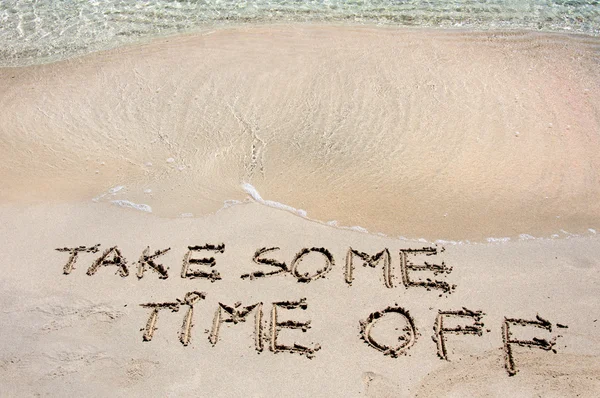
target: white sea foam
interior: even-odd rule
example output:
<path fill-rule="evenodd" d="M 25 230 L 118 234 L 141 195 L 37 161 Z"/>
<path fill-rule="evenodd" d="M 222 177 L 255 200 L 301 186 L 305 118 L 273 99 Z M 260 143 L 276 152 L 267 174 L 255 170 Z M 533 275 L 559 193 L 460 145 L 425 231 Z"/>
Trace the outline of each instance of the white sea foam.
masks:
<path fill-rule="evenodd" d="M 265 205 L 271 207 L 291 212 L 300 216 L 307 219 L 307 212 L 301 209 L 297 209 L 291 206 L 283 204 L 279 202 L 268 200 L 264 200 L 258 192 L 255 187 L 248 183 L 242 183 L 242 189 L 247 193 L 257 202 Z"/>
<path fill-rule="evenodd" d="M 228 208 L 238 204 L 240 204 L 243 202 L 236 200 L 225 200 L 224 203 L 223 208 Z"/>
<path fill-rule="evenodd" d="M 561 229 L 560 232 L 565 235 L 567 236 L 567 238 L 577 237 L 579 236 L 578 234 L 574 234 L 564 230 L 565 229 Z"/>
<path fill-rule="evenodd" d="M 337 220 L 323 221 L 311 219 L 307 217 L 307 212 L 278 202 L 264 199 L 253 185 L 246 183 L 242 183 L 242 189 L 256 202 L 271 207 L 291 212 L 313 221 L 339 229 L 350 230 L 363 233 L 371 233 L 366 228 L 359 226 L 340 226 Z M 475 245 L 479 243 L 469 240 L 459 240 L 461 241 L 440 239 L 434 240 L 430 240 L 423 238 L 408 238 L 404 236 L 399 236 L 395 239 L 402 241 L 424 244 L 449 245 Z M 558 234 L 553 234 L 548 237 L 536 237 L 526 233 L 518 234 L 518 240 L 523 241 L 535 240 L 556 239 L 562 236 Z M 494 244 L 511 242 L 511 237 L 487 237 L 484 242 Z M 224 202 L 223 209 L 239 204 L 244 203 L 236 200 L 228 200 Z M 563 237 L 570 238 L 582 236 L 562 230 L 559 230 Z M 380 232 L 373 232 L 372 234 L 385 237 L 389 236 Z M 598 234 L 595 229 L 589 228 L 588 231 L 593 235 Z"/>
<path fill-rule="evenodd" d="M 114 195 L 126 187 L 124 185 L 120 185 L 110 188 L 108 191 L 101 194 L 93 198 L 92 199 L 93 202 L 99 202 L 100 200 L 101 199 L 110 194 L 110 195 Z"/>
<path fill-rule="evenodd" d="M 145 204 L 137 204 L 127 200 L 112 200 L 111 203 L 122 207 L 131 208 L 142 211 L 150 213 L 152 212 L 152 208 L 149 205 Z"/>
<path fill-rule="evenodd" d="M 527 234 L 520 234 L 519 237 L 520 240 L 528 240 L 535 239 L 535 237 L 531 235 Z"/>
<path fill-rule="evenodd" d="M 263 200 L 261 196 L 258 192 L 255 187 L 248 183 L 243 183 L 242 186 L 243 190 L 251 196 L 255 201 L 259 202 L 263 202 Z"/>
<path fill-rule="evenodd" d="M 510 241 L 512 239 L 509 237 L 502 237 L 498 238 L 494 237 L 490 237 L 485 240 L 489 243 L 505 243 Z"/>
<path fill-rule="evenodd" d="M 108 192 L 113 195 L 122 190 L 126 186 L 120 185 L 112 188 L 110 188 Z"/>
<path fill-rule="evenodd" d="M 461 245 L 465 243 L 462 241 L 447 240 L 439 239 L 434 242 L 434 243 L 438 245 Z"/>

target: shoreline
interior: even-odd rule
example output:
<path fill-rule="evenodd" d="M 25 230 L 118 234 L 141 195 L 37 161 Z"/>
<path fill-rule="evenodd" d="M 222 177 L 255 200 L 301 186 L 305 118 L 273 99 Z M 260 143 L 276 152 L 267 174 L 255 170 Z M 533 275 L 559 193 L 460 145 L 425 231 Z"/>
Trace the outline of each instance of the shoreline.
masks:
<path fill-rule="evenodd" d="M 0 208 L 22 211 L 28 209 L 34 209 L 45 206 L 83 206 L 92 205 L 102 211 L 126 212 L 137 213 L 156 221 L 167 220 L 175 221 L 185 219 L 205 222 L 220 213 L 226 212 L 233 207 L 240 207 L 257 205 L 268 209 L 276 214 L 280 212 L 289 214 L 310 223 L 332 229 L 332 231 L 349 231 L 366 235 L 376 238 L 383 238 L 396 241 L 400 244 L 413 244 L 446 246 L 499 245 L 530 241 L 551 242 L 557 242 L 573 239 L 594 239 L 600 236 L 600 230 L 592 227 L 583 229 L 576 233 L 562 229 L 559 229 L 548 235 L 540 236 L 531 235 L 528 231 L 513 235 L 499 236 L 488 236 L 457 240 L 441 237 L 428 238 L 399 235 L 395 236 L 388 235 L 381 232 L 369 230 L 359 225 L 340 225 L 334 220 L 325 220 L 313 219 L 307 215 L 297 214 L 303 210 L 268 200 L 258 201 L 249 196 L 243 200 L 226 200 L 223 206 L 212 213 L 197 215 L 185 212 L 175 216 L 163 216 L 153 213 L 150 207 L 143 203 L 134 203 L 127 200 L 116 199 L 102 202 L 94 198 L 87 201 L 38 201 L 24 204 L 7 202 L 0 204 Z M 99 196 L 103 197 L 106 193 Z"/>
<path fill-rule="evenodd" d="M 205 36 L 224 31 L 291 28 L 300 29 L 310 28 L 320 29 L 324 28 L 378 30 L 432 33 L 446 33 L 462 35 L 493 34 L 508 36 L 513 35 L 525 35 L 559 37 L 578 40 L 582 42 L 587 40 L 596 41 L 600 40 L 600 31 L 593 33 L 562 28 L 543 30 L 516 26 L 511 28 L 507 22 L 504 26 L 477 27 L 473 25 L 462 26 L 399 25 L 370 22 L 348 22 L 332 20 L 333 21 L 288 21 L 232 23 L 225 24 L 209 23 L 189 30 L 142 36 L 130 41 L 118 41 L 92 46 L 91 50 L 84 50 L 56 58 L 45 56 L 36 61 L 32 59 L 30 63 L 16 60 L 16 64 L 4 64 L 0 60 L 0 69 L 14 69 L 48 65 L 64 62 L 74 61 L 94 54 L 111 52 L 149 45 L 159 42 L 166 42 L 186 37 Z"/>
<path fill-rule="evenodd" d="M 225 200 L 223 206 L 214 212 L 197 216 L 192 213 L 182 213 L 177 216 L 167 217 L 154 214 L 147 204 L 139 203 L 133 203 L 126 200 L 110 200 L 100 203 L 100 205 L 124 208 L 128 211 L 145 212 L 147 217 L 155 217 L 172 220 L 186 218 L 202 220 L 215 215 L 232 207 L 256 204 L 278 211 L 287 213 L 312 223 L 329 227 L 334 229 L 351 231 L 397 240 L 401 242 L 443 245 L 459 245 L 500 244 L 511 242 L 534 240 L 548 241 L 577 238 L 593 238 L 598 234 L 598 230 L 592 226 L 579 232 L 575 233 L 560 229 L 547 236 L 534 236 L 527 232 L 520 233 L 508 236 L 488 236 L 481 238 L 466 239 L 460 240 L 445 239 L 441 237 L 427 239 L 422 237 L 392 236 L 376 231 L 370 231 L 359 225 L 339 225 L 336 220 L 322 220 L 311 218 L 305 210 L 295 208 L 286 204 L 277 202 L 267 199 L 263 199 L 253 186 L 245 187 L 250 184 L 245 183 L 242 188 L 248 195 L 243 201 L 237 200 Z M 95 198 L 90 200 L 98 204 L 102 198 L 111 193 L 113 188 Z M 123 185 L 117 188 L 125 188 Z"/>

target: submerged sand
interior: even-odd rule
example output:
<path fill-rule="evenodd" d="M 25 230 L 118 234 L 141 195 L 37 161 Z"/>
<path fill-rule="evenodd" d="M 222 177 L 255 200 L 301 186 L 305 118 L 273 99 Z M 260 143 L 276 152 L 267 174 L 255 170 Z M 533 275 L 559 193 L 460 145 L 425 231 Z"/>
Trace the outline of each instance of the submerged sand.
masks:
<path fill-rule="evenodd" d="M 117 194 L 99 198 L 146 204 L 160 216 L 205 215 L 220 209 L 226 200 L 242 200 L 248 196 L 240 184 L 251 183 L 264 198 L 307 211 L 309 218 L 362 228 L 394 237 L 471 240 L 527 234 L 548 237 L 562 230 L 579 234 L 600 227 L 600 150 L 600 69 L 598 63 L 598 39 L 554 34 L 450 31 L 296 26 L 228 29 L 207 34 L 177 37 L 47 65 L 0 69 L 0 124 L 2 131 L 0 174 L 4 184 L 1 201 L 91 200 L 115 186 L 126 186 Z"/>
<path fill-rule="evenodd" d="M 46 65 L 0 69 L 0 247 L 0 390 L 3 396 L 305 396 L 432 397 L 491 396 L 596 397 L 600 388 L 600 234 L 599 169 L 600 107 L 599 40 L 580 36 L 307 26 L 232 29 L 166 39 Z M 548 238 L 444 245 L 396 237 L 484 241 L 488 238 L 526 234 Z M 386 236 L 336 228 L 313 220 L 363 227 Z M 236 311 L 261 302 L 244 320 Z M 445 351 L 440 351 L 439 328 L 457 329 L 445 332 Z M 69 262 L 70 251 L 80 245 L 88 249 Z M 148 255 L 169 248 L 154 260 L 153 271 Z M 166 305 L 152 319 L 152 304 Z M 405 250 L 430 250 L 416 255 Z M 272 208 L 282 202 L 288 210 Z M 227 308 L 237 315 L 227 319 Z"/>

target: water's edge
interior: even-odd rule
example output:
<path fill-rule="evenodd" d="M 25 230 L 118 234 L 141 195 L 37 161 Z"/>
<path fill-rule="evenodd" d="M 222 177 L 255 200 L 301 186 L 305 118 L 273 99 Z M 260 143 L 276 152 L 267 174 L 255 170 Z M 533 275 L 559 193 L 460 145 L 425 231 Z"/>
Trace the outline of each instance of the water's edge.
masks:
<path fill-rule="evenodd" d="M 562 229 L 548 236 L 533 236 L 527 233 L 522 233 L 514 236 L 492 237 L 487 237 L 483 239 L 466 239 L 460 240 L 438 239 L 428 239 L 409 236 L 391 236 L 382 232 L 370 231 L 360 225 L 350 226 L 341 225 L 335 220 L 328 221 L 311 218 L 305 210 L 296 208 L 276 201 L 264 199 L 255 187 L 249 183 L 242 183 L 241 188 L 248 196 L 245 201 L 233 200 L 227 200 L 223 202 L 223 207 L 213 213 L 196 216 L 192 213 L 181 213 L 178 218 L 192 218 L 201 219 L 218 213 L 234 206 L 256 203 L 273 209 L 290 213 L 303 219 L 336 229 L 346 230 L 408 242 L 425 244 L 446 245 L 502 244 L 518 241 L 567 239 L 598 236 L 598 229 L 588 228 L 586 233 L 582 234 L 569 232 Z M 97 203 L 103 201 L 122 208 L 126 208 L 148 213 L 152 213 L 152 209 L 149 205 L 141 203 L 134 203 L 128 200 L 111 199 L 116 193 L 123 190 L 126 186 L 116 186 L 91 200 Z M 163 217 L 155 214 L 148 214 L 155 217 Z"/>
<path fill-rule="evenodd" d="M 227 27 L 251 26 L 259 24 L 285 24 L 310 23 L 399 27 L 397 26 L 482 30 L 527 30 L 541 32 L 564 32 L 600 36 L 600 8 L 595 0 L 578 0 L 569 2 L 533 0 L 512 1 L 506 0 L 471 1 L 467 3 L 460 1 L 409 1 L 400 3 L 389 0 L 380 0 L 349 2 L 334 0 L 326 2 L 319 1 L 257 0 L 244 2 L 230 1 L 159 1 L 148 4 L 132 3 L 115 0 L 99 3 L 77 0 L 40 3 L 32 0 L 13 0 L 0 3 L 0 66 L 23 66 L 57 61 L 89 53 L 176 34 L 196 33 Z"/>

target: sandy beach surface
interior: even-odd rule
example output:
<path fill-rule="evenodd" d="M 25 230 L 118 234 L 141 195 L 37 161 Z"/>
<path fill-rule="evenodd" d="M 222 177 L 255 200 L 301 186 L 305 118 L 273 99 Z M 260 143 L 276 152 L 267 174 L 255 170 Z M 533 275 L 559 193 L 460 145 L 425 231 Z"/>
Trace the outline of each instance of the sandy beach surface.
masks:
<path fill-rule="evenodd" d="M 600 40 L 585 36 L 515 32 L 480 32 L 328 26 L 275 26 L 234 28 L 161 39 L 50 64 L 0 69 L 0 235 L 3 276 L 0 280 L 0 388 L 3 396 L 295 396 L 442 397 L 487 396 L 597 397 L 600 390 L 600 141 Z"/>

